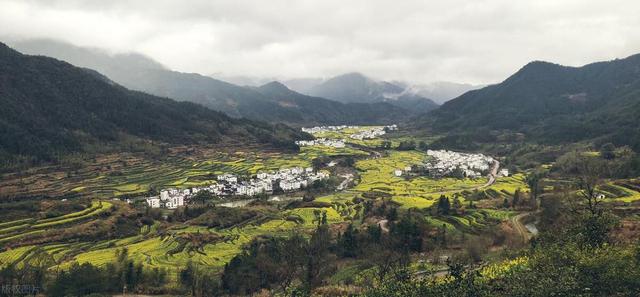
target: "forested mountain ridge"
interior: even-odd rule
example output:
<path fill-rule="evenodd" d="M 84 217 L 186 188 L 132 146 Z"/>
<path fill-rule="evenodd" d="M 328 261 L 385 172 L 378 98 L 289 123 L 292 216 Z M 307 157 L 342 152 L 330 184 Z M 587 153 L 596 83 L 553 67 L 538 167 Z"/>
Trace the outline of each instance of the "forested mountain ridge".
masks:
<path fill-rule="evenodd" d="M 296 104 L 283 104 L 281 100 L 252 87 L 242 87 L 206 76 L 194 73 L 186 73 L 170 70 L 150 58 L 135 54 L 112 54 L 96 49 L 83 48 L 52 40 L 29 40 L 15 43 L 16 48 L 26 53 L 49 56 L 66 61 L 77 66 L 96 70 L 118 83 L 128 88 L 178 100 L 194 102 L 234 117 L 242 117 L 255 120 L 300 125 L 329 124 L 384 124 L 404 119 L 407 112 L 414 112 L 405 108 L 395 108 L 384 105 L 369 106 L 365 104 L 353 105 L 343 105 L 329 99 L 306 96 L 299 94 L 287 94 L 288 98 L 296 97 Z M 301 102 L 306 99 L 310 102 Z"/>
<path fill-rule="evenodd" d="M 539 61 L 531 62 L 501 83 L 468 92 L 446 103 L 421 120 L 424 125 L 430 126 L 438 131 L 458 132 L 482 129 L 489 130 L 507 130 L 521 132 L 535 139 L 550 142 L 569 142 L 590 139 L 596 139 L 640 147 L 640 121 L 637 115 L 640 111 L 640 54 L 623 59 L 589 64 L 581 67 L 570 67 Z"/>
<path fill-rule="evenodd" d="M 267 143 L 279 146 L 294 147 L 293 140 L 309 136 L 283 125 L 275 126 L 242 119 L 234 119 L 196 104 L 171 100 L 129 90 L 110 81 L 105 77 L 93 71 L 76 67 L 62 61 L 47 57 L 23 55 L 0 42 L 0 159 L 10 160 L 14 156 L 31 156 L 41 160 L 50 160 L 68 153 L 86 151 L 87 147 L 108 143 L 116 144 L 126 139 L 143 139 L 175 144 L 214 143 L 231 139 Z"/>

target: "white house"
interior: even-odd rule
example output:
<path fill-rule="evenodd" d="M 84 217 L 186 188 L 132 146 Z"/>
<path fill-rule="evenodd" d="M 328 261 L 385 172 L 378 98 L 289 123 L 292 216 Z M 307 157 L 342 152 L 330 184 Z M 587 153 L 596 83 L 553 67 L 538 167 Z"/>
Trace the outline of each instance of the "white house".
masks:
<path fill-rule="evenodd" d="M 159 208 L 160 206 L 160 198 L 156 196 L 152 197 L 146 198 L 146 201 L 149 206 L 149 207 L 154 208 Z"/>

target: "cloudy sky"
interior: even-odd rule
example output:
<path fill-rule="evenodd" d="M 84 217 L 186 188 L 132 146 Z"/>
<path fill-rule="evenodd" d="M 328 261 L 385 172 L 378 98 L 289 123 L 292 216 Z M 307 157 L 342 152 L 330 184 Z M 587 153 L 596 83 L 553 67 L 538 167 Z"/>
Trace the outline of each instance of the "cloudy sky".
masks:
<path fill-rule="evenodd" d="M 467 0 L 426 1 L 422 0 L 383 1 L 373 0 L 212 0 L 108 0 L 0 0 L 0 36 L 5 39 L 46 37 L 64 40 L 77 45 L 99 47 L 115 51 L 136 51 L 147 55 L 176 70 L 197 73 L 287 78 L 302 77 L 325 77 L 352 71 L 359 71 L 377 78 L 403 80 L 415 82 L 446 81 L 477 83 L 499 82 L 531 60 L 544 60 L 575 66 L 598 60 L 608 60 L 640 52 L 640 0 Z"/>

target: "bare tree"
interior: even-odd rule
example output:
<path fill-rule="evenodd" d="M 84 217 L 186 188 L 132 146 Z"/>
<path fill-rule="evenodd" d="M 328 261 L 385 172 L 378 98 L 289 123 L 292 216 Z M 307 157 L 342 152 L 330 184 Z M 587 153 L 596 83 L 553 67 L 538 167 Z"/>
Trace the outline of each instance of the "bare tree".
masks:
<path fill-rule="evenodd" d="M 577 170 L 576 182 L 579 189 L 578 194 L 585 200 L 587 209 L 592 215 L 598 215 L 602 213 L 600 205 L 604 200 L 604 196 L 597 192 L 597 187 L 603 183 L 602 175 L 605 169 L 605 165 L 600 159 L 588 157 L 577 158 L 576 170 Z"/>

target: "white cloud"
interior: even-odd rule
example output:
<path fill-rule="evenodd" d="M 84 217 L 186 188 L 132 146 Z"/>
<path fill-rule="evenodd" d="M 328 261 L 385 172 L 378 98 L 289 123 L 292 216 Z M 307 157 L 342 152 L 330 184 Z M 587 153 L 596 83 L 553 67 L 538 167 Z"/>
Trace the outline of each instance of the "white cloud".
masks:
<path fill-rule="evenodd" d="M 632 0 L 569 0 L 565 1 L 549 0 L 525 1 L 512 0 L 438 1 L 405 0 L 400 1 L 362 0 L 347 1 L 329 0 L 320 1 L 298 0 L 173 1 L 169 0 L 146 1 L 16 0 L 0 0 L 0 35 L 23 38 L 44 37 L 61 39 L 79 45 L 101 47 L 116 51 L 140 51 L 177 70 L 191 72 L 290 78 L 299 77 L 329 76 L 356 70 L 383 79 L 396 79 L 420 82 L 443 80 L 477 83 L 488 83 L 500 81 L 530 60 L 544 60 L 571 65 L 581 65 L 592 61 L 613 59 L 640 52 L 640 3 Z"/>

